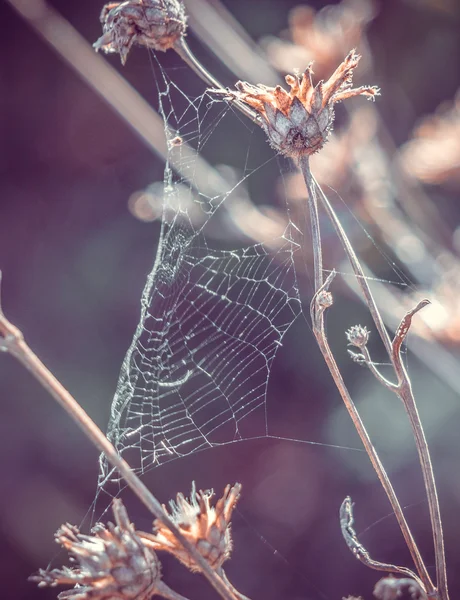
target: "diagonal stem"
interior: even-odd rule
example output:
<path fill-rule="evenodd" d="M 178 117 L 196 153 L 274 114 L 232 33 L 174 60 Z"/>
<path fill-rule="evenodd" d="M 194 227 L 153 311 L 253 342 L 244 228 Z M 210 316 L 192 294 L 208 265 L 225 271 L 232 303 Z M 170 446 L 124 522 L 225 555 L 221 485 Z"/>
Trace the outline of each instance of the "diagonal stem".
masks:
<path fill-rule="evenodd" d="M 409 527 L 393 487 L 376 450 L 373 445 L 346 386 L 328 343 L 324 325 L 324 310 L 320 310 L 318 306 L 314 306 L 321 288 L 315 290 L 315 297 L 312 302 L 313 327 L 314 335 L 339 392 L 379 479 L 387 495 L 419 575 L 428 593 L 432 593 L 436 591 L 428 573 L 418 548 Z M 312 218 L 312 240 L 314 252 L 314 260 L 315 282 L 320 279 L 317 272 L 322 263 L 321 258 L 322 254 L 321 241 L 319 235 L 320 227 L 317 207 L 311 206 L 309 211 Z M 320 190 L 319 186 L 313 186 L 312 182 L 316 183 L 311 174 L 308 157 L 302 157 L 299 162 L 299 166 L 302 172 L 307 187 L 309 207 L 317 202 L 314 187 Z M 347 238 L 347 243 L 356 261 L 359 274 L 364 276 L 361 266 Z M 391 348 L 391 343 L 388 336 L 389 347 Z M 341 224 L 337 223 L 342 231 Z M 334 218 L 338 220 L 334 212 Z"/>
<path fill-rule="evenodd" d="M 392 360 L 400 383 L 397 393 L 404 405 L 412 428 L 421 465 L 427 496 L 434 543 L 437 581 L 439 598 L 445 600 L 449 599 L 442 522 L 436 484 L 429 449 L 421 422 L 411 384 L 402 360 L 400 349 L 409 330 L 413 316 L 424 307 L 429 304 L 429 300 L 422 300 L 411 310 L 407 312 L 397 330 L 392 345 Z"/>
<path fill-rule="evenodd" d="M 199 61 L 192 52 L 190 48 L 183 37 L 180 37 L 172 47 L 181 58 L 204 82 L 210 86 L 221 90 L 225 89 L 222 85 Z M 233 104 L 247 117 L 252 120 L 256 124 L 260 124 L 256 114 L 253 110 L 243 103 L 238 100 L 233 100 Z"/>
<path fill-rule="evenodd" d="M 408 416 L 413 433 L 420 461 L 427 496 L 434 543 L 438 595 L 440 600 L 449 600 L 445 555 L 441 516 L 433 469 L 429 451 L 420 417 L 417 408 L 410 380 L 399 353 L 400 346 L 395 350 L 396 337 L 392 343 L 372 294 L 363 269 L 355 252 L 332 206 L 316 180 L 311 176 L 314 182 L 324 208 L 335 229 L 355 273 L 358 282 L 377 329 L 390 359 L 399 383 L 395 386 L 386 386 L 392 391 L 396 393 L 403 403 Z M 413 314 L 425 305 L 423 302 L 423 306 L 417 307 L 406 315 L 400 327 L 409 319 L 404 337 L 407 333 Z"/>
<path fill-rule="evenodd" d="M 209 564 L 193 545 L 185 538 L 178 528 L 165 512 L 161 504 L 137 476 L 126 461 L 119 455 L 114 447 L 100 429 L 77 402 L 28 346 L 20 330 L 7 320 L 1 309 L 0 304 L 0 349 L 13 355 L 41 384 L 66 411 L 91 441 L 106 457 L 109 462 L 116 468 L 132 490 L 149 510 L 153 514 L 167 527 L 192 558 L 217 592 L 226 600 L 236 600 L 235 594 Z"/>

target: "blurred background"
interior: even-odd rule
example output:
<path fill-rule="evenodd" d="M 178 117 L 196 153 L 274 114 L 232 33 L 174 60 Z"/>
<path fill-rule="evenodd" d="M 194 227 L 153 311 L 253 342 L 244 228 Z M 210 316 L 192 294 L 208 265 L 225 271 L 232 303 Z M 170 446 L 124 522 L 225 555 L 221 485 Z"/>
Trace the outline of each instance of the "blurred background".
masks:
<path fill-rule="evenodd" d="M 257 2 L 189 0 L 189 44 L 206 66 L 227 86 L 240 79 L 272 85 L 295 68 L 303 69 L 313 59 L 316 80 L 327 78 L 353 46 L 364 55 L 355 82 L 381 86 L 383 95 L 374 105 L 358 98 L 338 107 L 335 133 L 311 165 L 375 279 L 373 288 L 390 328 L 424 294 L 434 305 L 419 317 L 409 338 L 407 362 L 432 453 L 444 521 L 451 597 L 460 591 L 458 547 L 460 492 L 460 211 L 457 199 L 460 187 L 460 6 L 456 0 L 347 0 L 337 3 L 261 0 Z M 0 74 L 0 267 L 3 273 L 2 302 L 6 315 L 21 328 L 32 348 L 105 431 L 120 367 L 138 321 L 142 288 L 153 263 L 159 231 L 158 182 L 162 182 L 164 163 L 10 6 L 3 3 Z M 264 439 L 225 446 L 168 463 L 150 472 L 147 482 L 161 502 L 189 489 L 192 481 L 219 494 L 227 483 L 243 482 L 243 494 L 233 520 L 234 552 L 226 570 L 231 580 L 248 597 L 333 599 L 352 594 L 370 598 L 379 575 L 356 562 L 341 538 L 337 508 L 348 493 L 356 503 L 356 529 L 374 559 L 411 566 L 410 557 L 365 453 L 321 445 L 361 447 L 306 323 L 300 320 L 289 330 L 271 371 L 267 404 L 274 435 L 321 443 L 317 445 Z M 25 579 L 38 568 L 63 563 L 52 535 L 62 522 L 91 523 L 99 454 L 40 386 L 7 354 L 0 359 L 2 490 L 0 497 L 2 595 L 16 600 L 56 598 L 57 590 L 38 590 Z M 212 131 L 202 156 L 232 183 L 253 169 L 239 198 L 231 200 L 208 239 L 210 247 L 240 247 L 277 236 L 286 220 L 286 200 L 302 214 L 306 195 L 296 173 L 273 159 L 267 168 L 255 170 L 273 155 L 261 132 L 229 111 L 221 121 L 211 120 Z M 348 360 L 344 330 L 357 323 L 370 325 L 367 312 L 355 295 L 351 276 L 336 283 L 335 304 L 328 317 L 329 338 L 354 398 L 393 481 L 430 571 L 435 574 L 429 519 L 414 443 L 402 407 L 365 369 Z M 107 59 L 154 108 L 158 108 L 155 61 L 146 50 L 135 48 L 123 69 L 115 55 Z M 101 35 L 99 16 L 102 5 L 85 0 L 76 3 L 60 0 L 51 5 L 91 44 Z M 191 598 L 213 597 L 206 583 L 165 559 L 163 576 L 170 586 Z M 157 58 L 170 78 L 191 97 L 203 94 L 204 84 L 174 55 L 162 54 Z M 331 233 L 326 235 L 326 264 L 344 272 L 340 247 Z M 135 525 L 147 530 L 151 517 L 124 492 Z M 371 350 L 377 361 L 384 356 L 378 344 Z M 303 301 L 308 308 L 308 276 Z"/>

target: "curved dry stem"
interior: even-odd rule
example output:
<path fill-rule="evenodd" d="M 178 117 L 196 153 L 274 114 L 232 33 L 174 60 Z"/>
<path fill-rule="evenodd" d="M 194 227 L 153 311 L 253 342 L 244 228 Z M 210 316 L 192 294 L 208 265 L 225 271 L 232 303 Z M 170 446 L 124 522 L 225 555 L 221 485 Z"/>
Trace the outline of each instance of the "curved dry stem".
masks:
<path fill-rule="evenodd" d="M 439 598 L 445 600 L 449 599 L 448 590 L 443 531 L 439 502 L 432 463 L 428 445 L 418 411 L 411 383 L 401 357 L 401 346 L 410 329 L 413 316 L 430 303 L 428 299 L 423 299 L 404 316 L 396 332 L 392 345 L 392 361 L 400 383 L 396 392 L 402 401 L 408 416 L 412 428 L 421 465 L 428 502 L 435 552 L 436 572 Z"/>
<path fill-rule="evenodd" d="M 403 403 L 409 418 L 418 452 L 427 495 L 435 550 L 435 556 L 438 591 L 439 600 L 449 600 L 442 524 L 438 498 L 430 455 L 423 428 L 417 408 L 409 377 L 400 356 L 400 348 L 403 340 L 407 334 L 413 315 L 427 304 L 427 300 L 422 301 L 404 317 L 398 330 L 401 338 L 400 342 L 397 334 L 392 343 L 372 294 L 363 269 L 355 252 L 332 206 L 319 185 L 314 178 L 310 175 L 314 182 L 324 208 L 335 229 L 355 273 L 357 280 L 377 329 L 394 368 L 398 381 L 397 385 L 385 385 L 388 389 L 396 393 Z M 304 178 L 308 186 L 307 177 Z"/>
<path fill-rule="evenodd" d="M 408 576 L 416 581 L 423 588 L 422 582 L 413 571 L 407 568 L 374 560 L 364 546 L 360 543 L 356 533 L 353 527 L 354 523 L 353 504 L 350 496 L 347 496 L 342 503 L 339 513 L 341 530 L 345 541 L 353 554 L 358 560 L 370 568 L 380 571 L 397 573 Z"/>
<path fill-rule="evenodd" d="M 311 307 L 313 331 L 319 347 L 344 403 L 380 481 L 387 495 L 416 568 L 428 594 L 436 593 L 436 589 L 430 577 L 404 515 L 402 509 L 390 480 L 371 441 L 347 388 L 328 343 L 324 325 L 324 317 L 325 307 L 318 304 L 318 293 L 316 293 Z M 309 210 L 312 218 L 312 242 L 315 249 L 314 258 L 315 282 L 319 279 L 317 272 L 322 263 L 318 258 L 322 256 L 321 241 L 317 234 L 320 230 L 317 208 Z M 364 273 L 347 237 L 331 206 L 326 200 L 333 217 L 333 223 L 348 254 L 348 248 L 354 258 L 354 269 L 356 274 L 364 279 Z M 316 203 L 316 196 L 313 190 L 313 182 L 322 195 L 324 195 L 312 176 L 310 171 L 308 159 L 302 159 L 300 165 L 309 195 L 309 202 Z M 377 319 L 386 335 L 391 351 L 391 342 L 372 298 L 372 304 L 377 315 Z M 372 297 L 366 281 L 365 283 L 366 293 Z M 340 236 L 339 232 L 343 233 L 344 239 Z M 328 278 L 329 283 L 333 280 Z M 320 287 L 323 292 L 324 286 Z"/>

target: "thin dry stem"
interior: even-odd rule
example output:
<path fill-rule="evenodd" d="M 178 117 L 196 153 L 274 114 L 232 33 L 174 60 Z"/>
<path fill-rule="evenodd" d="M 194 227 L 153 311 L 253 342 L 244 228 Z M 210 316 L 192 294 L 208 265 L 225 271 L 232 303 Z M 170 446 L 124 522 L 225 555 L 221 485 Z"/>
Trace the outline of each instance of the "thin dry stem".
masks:
<path fill-rule="evenodd" d="M 448 591 L 446 566 L 441 516 L 434 475 L 429 450 L 413 393 L 410 379 L 400 356 L 400 348 L 410 326 L 412 316 L 427 304 L 427 300 L 422 301 L 404 317 L 393 342 L 391 342 L 365 276 L 364 271 L 356 254 L 332 206 L 316 180 L 312 177 L 319 195 L 321 202 L 332 223 L 349 259 L 366 302 L 379 334 L 384 344 L 396 374 L 398 382 L 396 386 L 392 385 L 385 386 L 397 395 L 403 403 L 411 425 L 420 461 L 427 495 L 435 550 L 436 574 L 439 600 L 448 600 L 449 596 Z M 308 186 L 307 178 L 305 180 Z"/>
<path fill-rule="evenodd" d="M 324 285 L 320 289 L 315 291 L 315 296 L 312 301 L 312 319 L 313 331 L 319 347 L 331 374 L 379 479 L 388 497 L 403 535 L 412 557 L 418 573 L 428 593 L 434 593 L 435 589 L 404 515 L 390 480 L 384 468 L 372 443 L 346 386 L 328 343 L 324 325 L 324 308 L 318 304 L 319 291 L 324 291 Z M 319 280 L 316 273 L 321 264 L 316 257 L 322 254 L 321 243 L 316 234 L 320 229 L 317 209 L 310 209 L 310 213 L 317 222 L 312 224 L 312 244 L 317 250 L 314 254 L 315 281 Z M 308 157 L 299 160 L 299 166 L 302 170 L 309 195 L 309 203 L 313 203 L 317 200 L 311 183 L 315 181 L 311 174 Z M 345 238 L 346 242 L 345 246 L 350 248 L 360 271 L 362 270 L 358 260 L 331 206 L 330 208 L 339 227 Z M 332 278 L 328 278 L 327 287 L 331 284 Z M 316 188 L 322 193 L 317 183 Z M 392 343 L 388 339 L 390 349 Z"/>
<path fill-rule="evenodd" d="M 106 457 L 109 462 L 117 469 L 128 485 L 144 504 L 171 532 L 193 559 L 216 590 L 226 600 L 235 600 L 235 595 L 190 542 L 185 537 L 178 528 L 168 516 L 159 502 L 132 470 L 128 463 L 118 455 L 117 451 L 103 433 L 66 389 L 62 385 L 29 347 L 26 343 L 22 333 L 18 328 L 8 321 L 3 312 L 0 305 L 0 349 L 13 355 L 39 382 L 66 411 L 90 440 Z"/>
<path fill-rule="evenodd" d="M 221 83 L 203 66 L 190 49 L 184 38 L 180 37 L 176 41 L 172 47 L 181 58 L 203 81 L 213 88 L 224 89 Z M 259 121 L 255 112 L 241 102 L 237 100 L 232 99 L 232 103 L 247 117 L 255 123 L 259 125 Z"/>

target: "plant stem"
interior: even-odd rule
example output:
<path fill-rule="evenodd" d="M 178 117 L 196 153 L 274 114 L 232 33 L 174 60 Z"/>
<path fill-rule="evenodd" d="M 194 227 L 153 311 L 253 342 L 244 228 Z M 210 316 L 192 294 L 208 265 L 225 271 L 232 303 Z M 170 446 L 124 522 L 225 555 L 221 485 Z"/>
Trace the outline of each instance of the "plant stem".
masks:
<path fill-rule="evenodd" d="M 321 287 L 315 290 L 315 297 L 312 302 L 313 331 L 319 347 L 348 412 L 359 435 L 379 479 L 387 495 L 421 580 L 425 586 L 427 593 L 435 593 L 435 588 L 430 578 L 418 548 L 410 530 L 390 480 L 372 443 L 346 386 L 328 343 L 324 325 L 324 310 L 320 310 L 314 305 L 317 294 L 321 291 Z M 312 206 L 317 202 L 313 182 L 316 183 L 311 174 L 308 157 L 302 157 L 298 163 L 304 177 L 308 192 L 308 200 L 312 221 L 311 225 L 314 256 L 315 283 L 321 279 L 317 272 L 322 264 L 322 255 L 321 240 L 319 235 L 320 229 L 317 206 Z M 360 274 L 364 275 L 349 241 L 345 236 L 347 244 L 350 248 L 359 266 Z M 389 346 L 391 350 L 391 343 L 388 337 Z M 341 224 L 338 223 L 342 232 Z"/>
<path fill-rule="evenodd" d="M 178 528 L 165 512 L 161 504 L 136 475 L 127 462 L 121 458 L 114 447 L 95 423 L 29 347 L 26 343 L 20 330 L 7 320 L 0 307 L 0 350 L 7 351 L 26 367 L 41 384 L 66 411 L 96 447 L 105 455 L 107 459 L 118 471 L 132 490 L 150 511 L 156 517 L 167 527 L 192 558 L 217 592 L 226 600 L 235 600 L 235 595 L 199 552 L 183 535 Z"/>
<path fill-rule="evenodd" d="M 309 181 L 313 180 L 324 208 L 329 217 L 344 248 L 375 324 L 393 366 L 399 383 L 395 386 L 385 386 L 390 390 L 394 392 L 402 401 L 410 421 L 420 461 L 427 496 L 434 543 L 438 596 L 440 600 L 449 600 L 445 555 L 441 516 L 433 469 L 428 446 L 414 397 L 410 380 L 400 356 L 400 346 L 409 328 L 411 318 L 422 306 L 418 306 L 407 314 L 400 325 L 401 330 L 405 324 L 404 335 L 397 348 L 395 345 L 398 340 L 398 334 L 392 343 L 372 294 L 363 269 L 355 252 L 332 206 L 314 177 L 310 175 Z M 308 186 L 307 178 L 305 180 Z"/>
<path fill-rule="evenodd" d="M 192 52 L 189 47 L 184 38 L 180 36 L 173 46 L 173 48 L 182 59 L 207 85 L 221 90 L 225 89 L 223 85 L 202 65 Z M 232 100 L 233 104 L 247 117 L 259 126 L 260 124 L 255 112 L 243 103 L 237 100 Z"/>
<path fill-rule="evenodd" d="M 422 300 L 417 306 L 408 312 L 401 321 L 392 344 L 392 360 L 399 382 L 397 394 L 402 400 L 412 427 L 423 475 L 428 501 L 435 552 L 436 571 L 439 599 L 444 600 L 449 599 L 442 522 L 436 485 L 429 449 L 421 422 L 412 388 L 411 382 L 403 363 L 400 351 L 403 342 L 409 330 L 413 315 L 430 303 L 426 300 Z"/>

